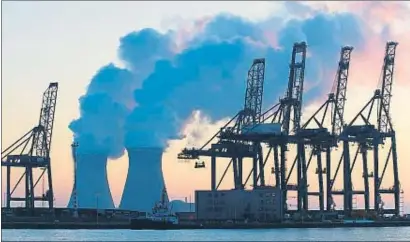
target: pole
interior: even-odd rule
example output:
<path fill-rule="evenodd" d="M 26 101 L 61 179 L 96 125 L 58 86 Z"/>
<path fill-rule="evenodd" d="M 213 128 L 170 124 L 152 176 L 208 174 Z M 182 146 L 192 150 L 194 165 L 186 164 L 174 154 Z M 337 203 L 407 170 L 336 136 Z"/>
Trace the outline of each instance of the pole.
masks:
<path fill-rule="evenodd" d="M 98 226 L 99 223 L 99 216 L 98 203 L 99 193 L 96 193 L 96 206 L 97 210 L 96 208 L 97 215 L 96 213 L 96 220 Z"/>
<path fill-rule="evenodd" d="M 77 157 L 76 148 L 78 147 L 78 143 L 76 142 L 75 141 L 72 145 L 73 158 L 74 164 L 74 187 L 73 198 L 74 216 L 76 219 L 78 216 L 78 208 L 79 202 L 78 204 L 77 187 Z"/>
<path fill-rule="evenodd" d="M 45 195 L 44 197 L 45 194 L 44 189 L 44 184 L 45 186 L 44 181 L 44 175 L 42 178 L 42 196 L 44 196 L 42 201 L 42 207 L 44 207 L 44 199 Z M 43 169 L 45 169 L 44 167 Z"/>
<path fill-rule="evenodd" d="M 191 209 L 192 205 L 191 198 L 191 193 L 189 196 L 189 204 L 190 210 L 188 211 L 192 212 Z"/>

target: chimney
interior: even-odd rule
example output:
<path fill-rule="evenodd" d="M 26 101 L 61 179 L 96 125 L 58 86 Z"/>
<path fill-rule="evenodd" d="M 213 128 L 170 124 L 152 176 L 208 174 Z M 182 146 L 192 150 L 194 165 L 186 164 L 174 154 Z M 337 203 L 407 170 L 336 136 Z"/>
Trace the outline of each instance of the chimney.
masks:
<path fill-rule="evenodd" d="M 127 148 L 129 160 L 129 167 L 126 181 L 119 208 L 121 209 L 138 211 L 143 212 L 151 212 L 153 207 L 156 202 L 160 201 L 161 197 L 162 191 L 165 186 L 162 170 L 162 157 L 163 149 L 155 147 L 140 147 L 136 148 Z"/>
<path fill-rule="evenodd" d="M 78 208 L 84 208 L 113 209 L 114 205 L 109 186 L 107 178 L 107 156 L 103 154 L 77 154 L 75 160 L 77 164 L 76 171 L 76 178 L 77 182 L 76 189 Z M 72 194 L 68 206 L 69 208 L 73 208 L 73 192 Z M 73 191 L 74 192 L 75 187 L 73 187 Z"/>

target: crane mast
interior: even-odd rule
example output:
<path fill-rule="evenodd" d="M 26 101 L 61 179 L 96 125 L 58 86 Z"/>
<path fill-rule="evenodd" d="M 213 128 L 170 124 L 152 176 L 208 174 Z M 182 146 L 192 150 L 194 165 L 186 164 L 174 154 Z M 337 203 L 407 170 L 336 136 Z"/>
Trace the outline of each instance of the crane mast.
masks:
<path fill-rule="evenodd" d="M 338 135 L 341 133 L 344 122 L 344 109 L 346 100 L 347 88 L 348 76 L 350 63 L 351 53 L 353 51 L 353 47 L 349 46 L 345 46 L 341 49 L 339 65 L 337 75 L 336 90 L 335 97 L 335 101 L 333 113 L 332 132 L 333 135 Z"/>
<path fill-rule="evenodd" d="M 263 93 L 264 80 L 265 72 L 265 59 L 261 58 L 262 59 L 255 59 L 249 71 L 248 70 L 247 86 L 245 94 L 244 109 L 246 115 L 242 118 L 242 125 L 252 124 L 259 123 L 260 119 L 262 107 Z"/>
<path fill-rule="evenodd" d="M 398 44 L 397 42 L 388 42 L 386 45 L 382 76 L 381 99 L 378 105 L 378 129 L 380 132 L 387 133 L 393 131 L 391 125 L 389 125 L 390 121 L 390 106 L 392 94 L 393 77 L 395 56 L 396 52 L 396 48 Z"/>
<path fill-rule="evenodd" d="M 294 111 L 293 124 L 293 129 L 295 132 L 300 128 L 301 116 L 302 103 L 303 89 L 304 77 L 306 54 L 306 49 L 307 47 L 305 41 L 300 43 L 295 43 L 293 47 L 292 56 L 290 67 L 288 86 L 287 94 L 285 100 L 284 119 L 282 124 L 284 130 L 286 134 L 290 134 L 291 112 L 292 106 Z"/>
<path fill-rule="evenodd" d="M 43 131 L 36 134 L 34 145 L 34 149 L 37 156 L 45 157 L 49 157 L 50 148 L 52 139 L 52 133 L 53 129 L 56 100 L 58 85 L 57 83 L 51 83 L 48 89 L 43 93 L 42 107 L 40 113 L 39 123 L 38 127 L 42 127 Z"/>

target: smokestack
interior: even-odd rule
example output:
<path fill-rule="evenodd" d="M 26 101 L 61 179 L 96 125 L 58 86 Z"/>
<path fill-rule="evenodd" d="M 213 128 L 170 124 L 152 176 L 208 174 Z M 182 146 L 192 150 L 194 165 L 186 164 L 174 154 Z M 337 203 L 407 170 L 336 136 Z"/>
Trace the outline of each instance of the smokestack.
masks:
<path fill-rule="evenodd" d="M 76 173 L 77 171 L 76 178 L 77 186 L 73 187 L 73 191 L 76 187 L 77 200 L 78 208 L 90 208 L 113 209 L 114 205 L 111 194 L 108 182 L 106 164 L 107 166 L 107 156 L 103 154 L 77 154 L 75 159 L 77 164 Z M 73 193 L 72 193 L 68 206 L 70 208 L 74 208 L 73 199 Z"/>
<path fill-rule="evenodd" d="M 162 157 L 163 149 L 158 147 L 140 147 L 136 148 L 127 148 L 129 160 L 129 167 L 126 181 L 120 205 L 120 209 L 140 211 L 143 212 L 151 212 L 154 204 L 160 200 L 162 191 L 165 186 L 162 170 Z"/>

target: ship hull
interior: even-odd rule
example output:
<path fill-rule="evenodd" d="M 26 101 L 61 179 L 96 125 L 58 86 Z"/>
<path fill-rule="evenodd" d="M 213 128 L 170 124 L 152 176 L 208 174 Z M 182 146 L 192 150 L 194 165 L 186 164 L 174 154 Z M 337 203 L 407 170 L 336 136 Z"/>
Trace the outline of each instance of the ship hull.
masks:
<path fill-rule="evenodd" d="M 156 221 L 149 219 L 132 219 L 130 223 L 130 228 L 134 230 L 160 230 L 175 229 L 179 229 L 180 226 L 169 221 Z"/>
<path fill-rule="evenodd" d="M 335 222 L 331 223 L 319 222 L 291 223 L 283 223 L 261 224 L 203 224 L 205 225 L 194 224 L 190 225 L 186 224 L 175 224 L 156 221 L 136 221 L 130 223 L 130 229 L 134 229 L 136 230 L 140 229 L 153 230 L 170 230 L 193 229 L 272 229 L 295 228 L 351 228 L 374 227 L 410 227 L 410 221 L 380 221 L 368 223 L 362 223 L 358 222 L 352 223 Z"/>

